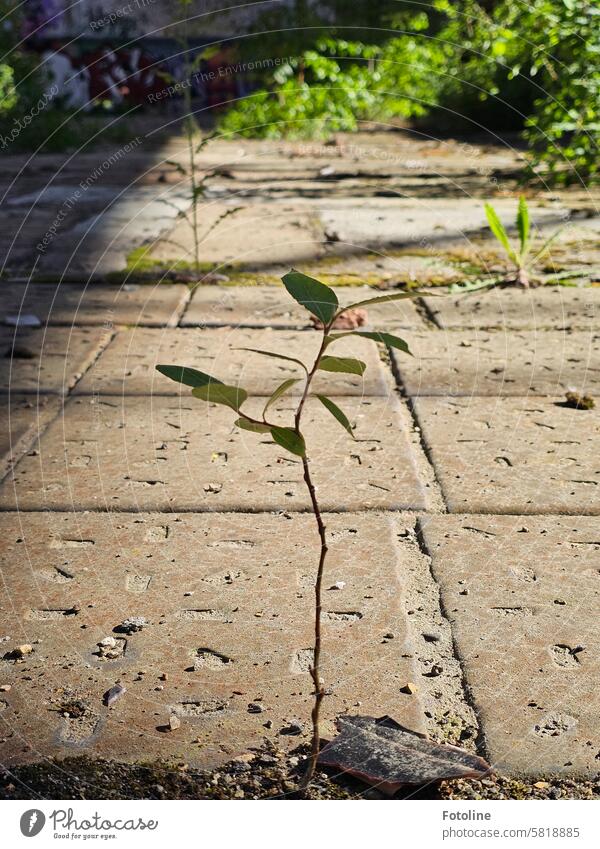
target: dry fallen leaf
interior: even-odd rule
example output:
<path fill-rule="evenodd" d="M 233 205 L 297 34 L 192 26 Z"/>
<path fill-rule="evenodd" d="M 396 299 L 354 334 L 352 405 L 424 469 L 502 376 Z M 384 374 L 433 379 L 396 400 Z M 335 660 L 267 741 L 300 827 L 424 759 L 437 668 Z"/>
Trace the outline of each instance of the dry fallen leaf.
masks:
<path fill-rule="evenodd" d="M 340 716 L 337 720 L 339 735 L 325 746 L 319 756 L 319 765 L 330 766 L 353 775 L 391 795 L 404 785 L 421 785 L 446 779 L 471 777 L 480 778 L 490 772 L 490 766 L 481 758 L 457 747 L 432 742 L 425 736 L 404 727 L 388 716 L 377 718 L 365 716 Z"/>

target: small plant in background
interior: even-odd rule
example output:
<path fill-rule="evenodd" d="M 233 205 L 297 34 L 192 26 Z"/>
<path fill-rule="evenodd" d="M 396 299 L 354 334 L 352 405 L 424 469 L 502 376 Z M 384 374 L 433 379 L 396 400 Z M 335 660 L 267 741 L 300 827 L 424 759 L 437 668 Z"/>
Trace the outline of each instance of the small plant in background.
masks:
<path fill-rule="evenodd" d="M 520 196 L 516 218 L 516 223 L 519 239 L 518 247 L 511 242 L 501 221 L 493 206 L 489 203 L 485 205 L 485 210 L 490 229 L 503 248 L 509 261 L 514 265 L 505 281 L 527 288 L 531 281 L 531 273 L 537 264 L 547 253 L 552 244 L 563 229 L 558 230 L 550 236 L 536 252 L 532 254 L 532 244 L 530 236 L 531 227 L 529 211 L 525 197 Z"/>
<path fill-rule="evenodd" d="M 516 217 L 516 226 L 519 239 L 518 246 L 511 241 L 495 209 L 490 203 L 486 203 L 484 208 L 490 229 L 504 251 L 511 268 L 504 276 L 476 280 L 463 284 L 453 284 L 449 291 L 453 294 L 471 292 L 501 284 L 516 285 L 527 289 L 535 280 L 532 275 L 536 266 L 547 254 L 552 245 L 564 228 L 558 228 L 537 250 L 533 251 L 531 236 L 531 224 L 528 206 L 525 197 L 521 194 Z M 553 275 L 557 280 L 579 274 L 580 268 L 563 274 Z"/>
<path fill-rule="evenodd" d="M 301 787 L 305 792 L 315 772 L 319 753 L 321 704 L 326 694 L 320 668 L 322 643 L 321 625 L 323 573 L 328 549 L 326 530 L 312 477 L 308 450 L 302 428 L 305 405 L 309 396 L 315 397 L 353 439 L 353 426 L 345 413 L 327 396 L 310 392 L 312 383 L 317 372 L 338 372 L 362 376 L 367 365 L 359 359 L 335 356 L 330 353 L 332 347 L 340 338 L 355 335 L 410 353 L 406 341 L 390 333 L 354 329 L 343 332 L 332 332 L 347 311 L 377 303 L 389 302 L 415 296 L 415 292 L 393 292 L 341 307 L 334 291 L 322 283 L 297 271 L 293 270 L 282 278 L 287 292 L 318 321 L 321 334 L 321 343 L 314 362 L 308 366 L 299 360 L 276 352 L 244 348 L 249 352 L 294 362 L 299 370 L 299 377 L 286 379 L 278 386 L 267 400 L 259 418 L 249 415 L 243 408 L 249 394 L 240 385 L 227 385 L 210 375 L 187 366 L 173 365 L 158 365 L 156 370 L 174 381 L 192 387 L 192 395 L 203 401 L 228 407 L 236 414 L 235 424 L 243 430 L 259 434 L 270 434 L 274 443 L 292 454 L 301 458 L 304 478 L 320 541 L 320 551 L 314 586 L 315 597 L 314 620 L 314 651 L 310 673 L 314 686 L 314 701 L 312 711 L 312 740 L 308 766 Z M 269 412 L 275 402 L 291 390 L 299 381 L 304 381 L 291 423 L 285 426 L 270 421 Z"/>
<path fill-rule="evenodd" d="M 214 133 L 204 137 L 194 114 L 192 95 L 192 80 L 203 61 L 209 58 L 217 48 L 207 48 L 192 55 L 189 39 L 189 22 L 186 16 L 180 23 L 182 30 L 178 40 L 183 57 L 184 71 L 182 91 L 184 116 L 182 126 L 187 148 L 187 161 L 185 165 L 173 160 L 166 160 L 165 164 L 174 168 L 189 184 L 189 208 L 183 211 L 173 202 L 164 197 L 159 201 L 177 210 L 178 217 L 185 219 L 191 230 L 193 242 L 193 262 L 195 274 L 199 277 L 201 269 L 200 247 L 211 232 L 227 217 L 238 211 L 239 207 L 230 209 L 222 214 L 202 233 L 199 215 L 199 204 L 206 194 L 206 182 L 213 174 L 212 170 L 207 171 L 202 169 L 198 161 L 198 155 L 214 137 Z M 185 16 L 192 0 L 177 0 L 182 12 Z M 187 248 L 171 239 L 162 240 L 173 245 L 187 253 Z M 163 78 L 176 85 L 175 78 L 162 72 Z"/>

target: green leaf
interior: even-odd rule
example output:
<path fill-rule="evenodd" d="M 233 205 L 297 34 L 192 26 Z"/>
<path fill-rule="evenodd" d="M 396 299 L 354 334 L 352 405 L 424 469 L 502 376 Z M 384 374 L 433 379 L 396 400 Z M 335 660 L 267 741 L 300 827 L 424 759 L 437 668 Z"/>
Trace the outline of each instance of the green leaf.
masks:
<path fill-rule="evenodd" d="M 504 248 L 508 256 L 513 262 L 518 263 L 518 261 L 514 251 L 510 244 L 506 231 L 496 212 L 492 206 L 486 203 L 484 208 L 491 231 Z"/>
<path fill-rule="evenodd" d="M 220 404 L 229 407 L 237 412 L 248 396 L 247 392 L 241 388 L 220 383 L 208 383 L 208 384 L 196 387 L 192 390 L 192 394 L 199 399 L 212 403 Z"/>
<path fill-rule="evenodd" d="M 208 384 L 213 384 L 222 385 L 222 382 L 211 376 L 195 369 L 181 366 L 165 365 L 157 365 L 156 370 L 173 381 L 194 387 L 204 386 Z"/>
<path fill-rule="evenodd" d="M 275 442 L 288 451 L 298 456 L 304 457 L 306 453 L 305 441 L 301 434 L 298 434 L 293 428 L 272 426 L 271 429 L 272 436 Z"/>
<path fill-rule="evenodd" d="M 319 363 L 319 369 L 324 371 L 348 373 L 362 376 L 366 368 L 366 364 L 358 359 L 345 357 L 323 356 Z"/>
<path fill-rule="evenodd" d="M 390 347 L 396 348 L 403 351 L 408 354 L 411 354 L 407 343 L 401 338 L 387 332 L 367 331 L 350 331 L 332 335 L 327 338 L 333 341 L 350 335 L 367 338 L 384 344 Z"/>
<path fill-rule="evenodd" d="M 291 378 L 282 382 L 274 391 L 265 405 L 263 412 L 263 416 L 265 415 L 269 407 L 289 390 L 294 384 L 299 382 L 299 379 L 295 378 Z"/>
<path fill-rule="evenodd" d="M 496 278 L 482 279 L 478 279 L 461 284 L 450 284 L 448 291 L 449 294 L 466 294 L 495 286 L 501 282 L 503 278 L 495 277 Z"/>
<path fill-rule="evenodd" d="M 525 258 L 527 252 L 530 229 L 530 221 L 527 203 L 524 195 L 520 195 L 516 222 L 519 235 L 521 260 Z"/>
<path fill-rule="evenodd" d="M 344 412 L 330 399 L 325 396 L 317 394 L 316 396 L 326 408 L 345 429 L 353 439 L 355 438 L 351 424 Z"/>
<path fill-rule="evenodd" d="M 338 299 L 332 289 L 319 281 L 293 269 L 292 271 L 283 276 L 282 280 L 285 287 L 291 296 L 324 324 L 328 324 L 333 318 L 339 305 Z"/>
<path fill-rule="evenodd" d="M 259 433 L 266 433 L 270 432 L 270 427 L 257 422 L 252 422 L 247 419 L 239 418 L 233 423 L 238 427 L 245 430 L 252 432 Z"/>
<path fill-rule="evenodd" d="M 552 245 L 559 235 L 563 232 L 564 228 L 561 228 L 554 233 L 544 242 L 542 246 L 533 257 L 530 262 L 528 266 L 532 266 L 540 260 L 548 251 Z"/>
<path fill-rule="evenodd" d="M 305 372 L 308 372 L 307 368 L 303 362 L 296 358 L 280 354 L 279 353 L 244 347 L 236 348 L 234 350 L 246 351 L 269 357 L 293 362 L 301 366 Z"/>
<path fill-rule="evenodd" d="M 348 310 L 373 304 L 418 297 L 424 294 L 417 290 L 411 290 L 410 292 L 406 291 L 392 293 L 375 297 L 357 302 L 344 307 L 339 311 L 338 315 L 339 315 Z"/>

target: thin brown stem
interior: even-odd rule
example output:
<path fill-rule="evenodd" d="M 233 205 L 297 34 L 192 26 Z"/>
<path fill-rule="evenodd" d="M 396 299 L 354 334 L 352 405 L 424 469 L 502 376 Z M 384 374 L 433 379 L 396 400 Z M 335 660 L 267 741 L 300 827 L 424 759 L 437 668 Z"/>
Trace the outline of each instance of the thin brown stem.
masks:
<path fill-rule="evenodd" d="M 326 555 L 328 551 L 326 537 L 326 528 L 323 522 L 314 485 L 311 478 L 308 458 L 305 455 L 302 459 L 304 472 L 304 479 L 310 495 L 313 510 L 317 524 L 321 544 L 319 562 L 315 584 L 314 654 L 310 672 L 314 685 L 314 702 L 311 715 L 312 723 L 312 740 L 308 766 L 301 782 L 301 791 L 305 793 L 316 771 L 320 745 L 320 711 L 325 692 L 320 673 L 320 662 L 322 638 L 321 633 L 322 597 L 322 582 Z"/>
<path fill-rule="evenodd" d="M 322 583 L 327 549 L 326 529 L 322 517 L 314 485 L 311 477 L 308 457 L 305 454 L 302 458 L 305 482 L 308 490 L 320 540 L 320 553 L 315 585 L 314 652 L 310 672 L 314 687 L 314 702 L 311 714 L 312 726 L 312 738 L 309 762 L 300 786 L 301 794 L 305 795 L 316 770 L 320 745 L 320 711 L 325 692 L 320 673 L 320 664 L 322 639 L 321 630 L 322 606 Z M 299 435 L 302 415 L 312 381 L 328 343 L 327 339 L 330 325 L 323 327 L 323 337 L 319 350 L 312 367 L 307 374 L 304 390 L 298 405 L 295 418 L 295 429 Z"/>

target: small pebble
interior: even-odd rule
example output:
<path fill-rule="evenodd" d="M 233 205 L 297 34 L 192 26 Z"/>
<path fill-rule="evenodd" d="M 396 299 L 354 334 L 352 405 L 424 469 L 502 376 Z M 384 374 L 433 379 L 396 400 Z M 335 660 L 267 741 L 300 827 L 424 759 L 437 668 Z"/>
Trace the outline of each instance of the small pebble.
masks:
<path fill-rule="evenodd" d="M 426 642 L 439 642 L 441 639 L 440 635 L 434 632 L 423 632 L 422 636 Z"/>
<path fill-rule="evenodd" d="M 181 722 L 179 718 L 175 715 L 170 715 L 169 720 L 169 727 L 171 731 L 175 731 L 181 727 Z"/>

